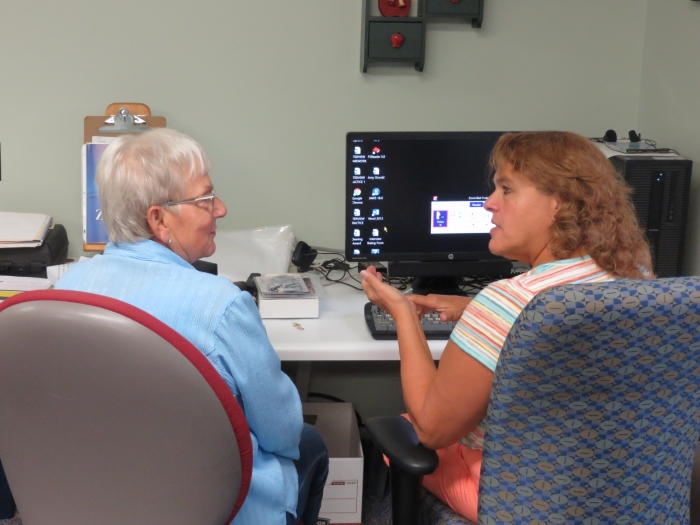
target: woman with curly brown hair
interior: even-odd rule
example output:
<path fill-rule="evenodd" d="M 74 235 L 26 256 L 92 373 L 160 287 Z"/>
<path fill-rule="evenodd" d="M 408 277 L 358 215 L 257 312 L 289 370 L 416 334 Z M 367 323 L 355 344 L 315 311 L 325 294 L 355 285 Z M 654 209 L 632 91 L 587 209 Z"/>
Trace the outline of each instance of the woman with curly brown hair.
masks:
<path fill-rule="evenodd" d="M 494 224 L 489 245 L 490 252 L 531 265 L 532 269 L 526 273 L 490 284 L 473 299 L 453 296 L 407 296 L 381 281 L 381 277 L 372 266 L 363 272 L 363 287 L 370 300 L 391 314 L 397 325 L 403 393 L 409 417 L 421 442 L 438 453 L 440 465 L 434 473 L 424 478 L 425 487 L 466 518 L 476 521 L 479 480 L 484 432 L 480 424 L 486 413 L 495 368 L 506 336 L 523 308 L 540 291 L 562 284 L 606 281 L 621 278 L 639 279 L 651 276 L 651 259 L 648 246 L 638 225 L 629 196 L 630 190 L 605 157 L 587 138 L 569 132 L 526 132 L 503 135 L 496 144 L 491 159 L 495 189 L 485 204 Z M 437 310 L 443 320 L 459 320 L 436 368 L 420 325 L 419 316 Z"/>

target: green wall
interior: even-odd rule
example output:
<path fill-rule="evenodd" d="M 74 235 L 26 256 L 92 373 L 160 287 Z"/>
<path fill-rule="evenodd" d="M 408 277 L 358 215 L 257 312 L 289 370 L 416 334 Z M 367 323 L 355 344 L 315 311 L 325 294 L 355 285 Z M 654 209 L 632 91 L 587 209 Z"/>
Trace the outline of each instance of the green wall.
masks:
<path fill-rule="evenodd" d="M 343 246 L 344 172 L 344 134 L 352 130 L 479 130 L 570 129 L 589 136 L 601 136 L 606 128 L 629 129 L 637 127 L 646 1 L 637 0 L 486 0 L 483 29 L 475 30 L 463 23 L 433 23 L 428 26 L 425 71 L 419 74 L 410 68 L 371 68 L 367 75 L 359 70 L 362 1 L 254 0 L 121 0 L 113 2 L 89 0 L 33 1 L 0 0 L 0 142 L 2 146 L 2 180 L 0 184 L 0 210 L 47 212 L 68 228 L 72 256 L 81 254 L 80 150 L 85 115 L 101 115 L 109 102 L 144 101 L 171 126 L 198 139 L 213 159 L 212 178 L 230 213 L 219 225 L 227 230 L 291 223 L 298 237 L 318 246 Z"/>

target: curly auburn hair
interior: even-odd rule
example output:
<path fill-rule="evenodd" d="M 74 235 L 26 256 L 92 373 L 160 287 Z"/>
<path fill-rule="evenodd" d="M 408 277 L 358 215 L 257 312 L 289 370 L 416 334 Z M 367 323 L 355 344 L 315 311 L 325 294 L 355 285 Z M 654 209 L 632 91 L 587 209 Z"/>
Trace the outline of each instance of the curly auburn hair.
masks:
<path fill-rule="evenodd" d="M 557 259 L 567 259 L 576 249 L 581 248 L 596 261 L 600 267 L 621 278 L 643 279 L 653 276 L 650 252 L 643 232 L 639 226 L 629 195 L 632 191 L 620 174 L 616 172 L 609 161 L 589 139 L 571 132 L 546 131 L 538 132 L 507 133 L 500 137 L 492 153 L 490 167 L 495 171 L 505 164 L 510 164 L 513 170 L 522 174 L 541 191 L 559 198 L 560 206 L 549 232 L 550 249 Z"/>

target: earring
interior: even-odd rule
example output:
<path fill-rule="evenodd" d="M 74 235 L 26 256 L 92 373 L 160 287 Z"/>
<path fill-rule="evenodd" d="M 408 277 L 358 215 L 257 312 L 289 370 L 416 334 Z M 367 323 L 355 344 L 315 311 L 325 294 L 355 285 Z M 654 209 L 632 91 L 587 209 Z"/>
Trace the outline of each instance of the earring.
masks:
<path fill-rule="evenodd" d="M 172 243 L 172 240 L 169 236 L 167 243 L 170 244 Z"/>

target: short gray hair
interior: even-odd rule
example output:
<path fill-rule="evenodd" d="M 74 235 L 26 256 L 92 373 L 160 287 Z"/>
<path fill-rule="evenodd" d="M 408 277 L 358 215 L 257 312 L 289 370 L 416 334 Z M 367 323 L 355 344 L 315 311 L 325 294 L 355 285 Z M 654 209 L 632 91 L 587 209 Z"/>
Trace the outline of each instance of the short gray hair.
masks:
<path fill-rule="evenodd" d="M 96 172 L 96 183 L 99 194 L 104 225 L 111 242 L 116 244 L 133 242 L 152 237 L 152 232 L 146 219 L 147 212 L 150 207 L 182 198 L 186 181 L 209 173 L 210 162 L 202 147 L 190 137 L 167 128 L 158 128 L 138 134 L 121 135 L 109 145 L 102 154 Z"/>

